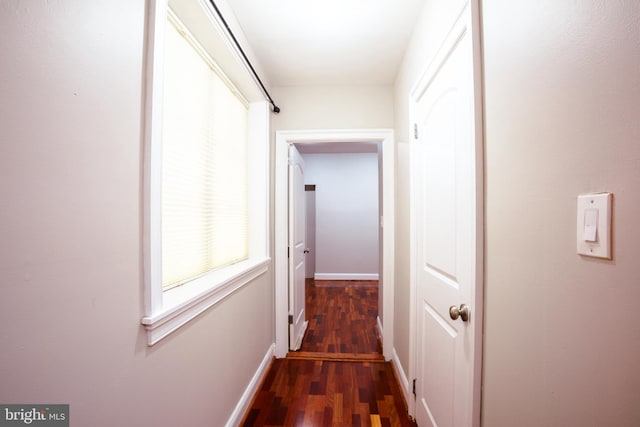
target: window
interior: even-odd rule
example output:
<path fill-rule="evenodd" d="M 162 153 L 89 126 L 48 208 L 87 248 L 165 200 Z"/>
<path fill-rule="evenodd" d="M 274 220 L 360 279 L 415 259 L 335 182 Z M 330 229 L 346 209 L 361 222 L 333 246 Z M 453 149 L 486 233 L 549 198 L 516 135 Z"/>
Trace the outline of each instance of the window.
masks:
<path fill-rule="evenodd" d="M 224 78 L 212 60 L 188 34 L 175 15 L 169 13 L 165 42 L 162 151 L 162 289 L 178 286 L 212 270 L 246 259 L 248 255 L 247 224 L 247 103 Z"/>
<path fill-rule="evenodd" d="M 238 65 L 237 57 L 220 38 L 225 34 L 204 2 L 182 0 L 168 3 L 156 0 L 148 57 L 149 87 L 148 85 L 145 172 L 145 315 L 142 320 L 148 332 L 148 344 L 152 345 L 256 277 L 266 272 L 269 260 L 267 256 L 267 219 L 268 105 L 256 92 L 255 84 L 247 80 L 246 71 Z"/>

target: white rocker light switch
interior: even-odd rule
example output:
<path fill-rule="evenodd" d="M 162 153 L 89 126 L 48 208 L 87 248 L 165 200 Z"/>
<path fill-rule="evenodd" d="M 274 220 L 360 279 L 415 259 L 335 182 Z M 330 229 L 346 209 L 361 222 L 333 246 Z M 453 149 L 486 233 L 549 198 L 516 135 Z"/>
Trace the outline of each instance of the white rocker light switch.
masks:
<path fill-rule="evenodd" d="M 612 193 L 598 193 L 578 196 L 577 211 L 577 253 L 582 255 L 601 258 L 611 259 L 611 217 Z"/>

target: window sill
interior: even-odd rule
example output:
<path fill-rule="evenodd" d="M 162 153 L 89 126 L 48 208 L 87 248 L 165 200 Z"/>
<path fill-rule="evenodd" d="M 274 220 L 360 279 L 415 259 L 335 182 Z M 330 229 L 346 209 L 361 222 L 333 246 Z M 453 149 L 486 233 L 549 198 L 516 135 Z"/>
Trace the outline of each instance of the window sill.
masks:
<path fill-rule="evenodd" d="M 159 312 L 151 316 L 143 317 L 141 322 L 147 331 L 147 343 L 150 347 L 165 337 L 251 281 L 263 274 L 267 271 L 270 263 L 270 257 L 243 261 L 218 271 L 214 271 L 185 285 L 171 289 L 163 293 L 162 308 Z"/>

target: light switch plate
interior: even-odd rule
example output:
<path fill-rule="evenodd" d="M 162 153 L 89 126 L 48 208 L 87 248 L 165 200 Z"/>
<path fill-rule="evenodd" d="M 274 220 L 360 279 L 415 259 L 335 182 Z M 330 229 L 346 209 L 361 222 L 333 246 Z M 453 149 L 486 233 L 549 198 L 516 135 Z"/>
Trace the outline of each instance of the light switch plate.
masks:
<path fill-rule="evenodd" d="M 611 221 L 612 193 L 597 193 L 578 196 L 577 209 L 577 232 L 576 236 L 577 244 L 577 253 L 582 255 L 600 258 L 611 259 Z"/>

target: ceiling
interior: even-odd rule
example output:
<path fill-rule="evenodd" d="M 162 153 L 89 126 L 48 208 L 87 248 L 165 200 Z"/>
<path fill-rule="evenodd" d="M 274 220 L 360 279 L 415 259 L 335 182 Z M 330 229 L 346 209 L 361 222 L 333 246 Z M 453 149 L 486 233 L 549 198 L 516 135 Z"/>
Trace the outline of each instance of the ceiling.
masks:
<path fill-rule="evenodd" d="M 265 79 L 275 86 L 338 85 L 385 85 L 393 83 L 418 15 L 425 0 L 227 0 L 262 67 L 267 75 Z"/>

